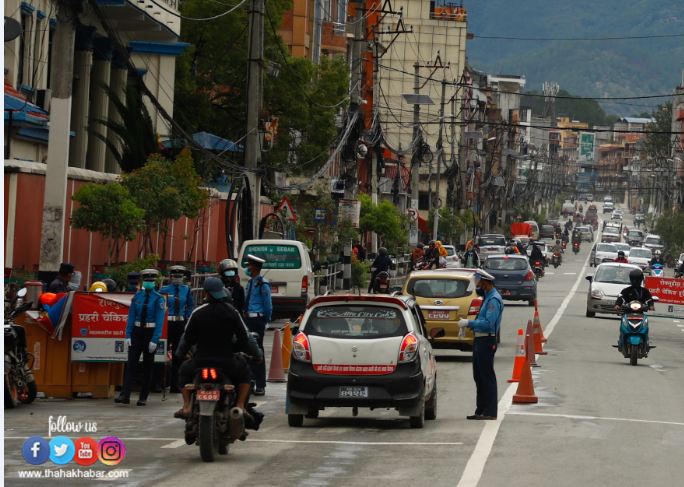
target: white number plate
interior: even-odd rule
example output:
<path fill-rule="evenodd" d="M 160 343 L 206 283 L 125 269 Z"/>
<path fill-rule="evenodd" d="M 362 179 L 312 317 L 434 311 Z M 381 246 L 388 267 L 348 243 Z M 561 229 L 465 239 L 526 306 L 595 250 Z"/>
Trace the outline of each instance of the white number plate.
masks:
<path fill-rule="evenodd" d="M 368 398 L 368 387 L 362 386 L 339 386 L 339 398 Z"/>
<path fill-rule="evenodd" d="M 428 319 L 431 320 L 448 320 L 451 314 L 447 311 L 429 311 L 428 314 Z"/>
<path fill-rule="evenodd" d="M 202 401 L 215 401 L 219 400 L 220 395 L 220 391 L 216 390 L 199 390 L 196 396 L 197 400 Z"/>

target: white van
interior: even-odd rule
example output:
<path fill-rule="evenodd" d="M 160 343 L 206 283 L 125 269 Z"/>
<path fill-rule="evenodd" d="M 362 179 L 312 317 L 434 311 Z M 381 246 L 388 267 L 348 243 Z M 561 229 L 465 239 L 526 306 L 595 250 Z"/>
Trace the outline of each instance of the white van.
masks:
<path fill-rule="evenodd" d="M 262 258 L 266 261 L 261 272 L 271 285 L 273 309 L 273 319 L 282 318 L 295 319 L 303 313 L 310 300 L 314 298 L 314 276 L 311 262 L 307 247 L 301 241 L 276 239 L 261 239 L 244 241 L 239 254 L 239 261 L 240 266 L 239 275 L 242 282 L 245 287 L 248 279 L 244 272 L 247 262 L 246 256 L 250 254 Z"/>

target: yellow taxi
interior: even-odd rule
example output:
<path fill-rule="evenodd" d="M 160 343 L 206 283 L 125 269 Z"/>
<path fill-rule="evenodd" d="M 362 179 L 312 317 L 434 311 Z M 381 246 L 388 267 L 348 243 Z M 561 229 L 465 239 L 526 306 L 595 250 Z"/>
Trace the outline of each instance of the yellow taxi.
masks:
<path fill-rule="evenodd" d="M 468 351 L 472 351 L 474 336 L 472 330 L 467 328 L 464 336 L 460 336 L 458 322 L 460 318 L 474 319 L 478 313 L 483 299 L 477 295 L 475 290 L 474 269 L 439 269 L 437 270 L 413 271 L 407 278 L 402 293 L 414 296 L 425 320 L 428 335 L 433 328 L 444 328 L 444 336 L 433 340 L 432 345 L 433 349 L 443 349 L 447 348 Z"/>

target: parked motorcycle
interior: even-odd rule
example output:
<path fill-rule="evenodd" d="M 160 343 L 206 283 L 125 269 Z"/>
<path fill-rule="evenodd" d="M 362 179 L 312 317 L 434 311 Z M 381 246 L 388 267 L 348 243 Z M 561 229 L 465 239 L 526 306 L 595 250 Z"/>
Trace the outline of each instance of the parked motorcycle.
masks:
<path fill-rule="evenodd" d="M 573 252 L 576 254 L 578 254 L 580 250 L 580 243 L 578 242 L 573 242 L 572 248 L 573 246 Z"/>
<path fill-rule="evenodd" d="M 532 269 L 537 279 L 541 279 L 544 275 L 545 274 L 543 262 L 540 260 L 534 260 L 532 264 Z"/>
<path fill-rule="evenodd" d="M 13 322 L 17 316 L 31 308 L 32 302 L 23 302 L 15 307 L 6 317 L 4 324 L 4 384 L 5 408 L 14 408 L 20 403 L 29 404 L 35 400 L 37 393 L 36 382 L 31 370 L 34 362 L 34 356 L 27 351 L 26 334 L 24 327 Z M 22 300 L 26 295 L 26 288 L 17 292 L 17 301 Z"/>
<path fill-rule="evenodd" d="M 651 276 L 656 277 L 664 277 L 664 268 L 662 264 L 654 264 L 650 267 L 651 271 Z"/>
<path fill-rule="evenodd" d="M 649 326 L 647 312 L 649 307 L 638 301 L 633 301 L 623 306 L 620 327 L 620 337 L 618 345 L 613 345 L 624 357 L 629 359 L 632 366 L 636 366 L 638 359 L 647 357 L 650 350 L 656 347 L 649 345 Z M 655 296 L 654 301 L 659 300 Z"/>

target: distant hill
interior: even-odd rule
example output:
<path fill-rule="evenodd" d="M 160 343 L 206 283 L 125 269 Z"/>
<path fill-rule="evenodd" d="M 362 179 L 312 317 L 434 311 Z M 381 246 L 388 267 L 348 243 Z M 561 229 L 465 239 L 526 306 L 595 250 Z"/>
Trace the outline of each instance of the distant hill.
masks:
<path fill-rule="evenodd" d="M 469 41 L 467 54 L 470 62 L 475 68 L 489 72 L 526 75 L 528 82 L 526 90 L 540 90 L 544 80 L 559 82 L 561 88 L 578 95 L 599 96 L 628 96 L 669 93 L 681 82 L 681 72 L 684 67 L 684 37 L 596 42 L 560 41 L 522 41 L 475 39 Z M 469 31 L 477 35 L 524 37 L 591 37 L 684 34 L 684 0 L 464 0 L 469 16 Z M 666 100 L 637 100 L 603 105 L 607 112 L 622 115 L 639 114 Z"/>

